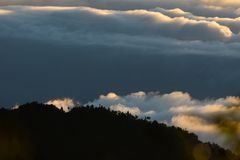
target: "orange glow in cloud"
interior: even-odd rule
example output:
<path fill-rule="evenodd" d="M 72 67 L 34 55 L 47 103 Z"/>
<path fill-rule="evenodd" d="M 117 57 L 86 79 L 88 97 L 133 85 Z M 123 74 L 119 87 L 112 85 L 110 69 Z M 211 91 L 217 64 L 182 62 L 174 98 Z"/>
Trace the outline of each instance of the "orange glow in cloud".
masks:
<path fill-rule="evenodd" d="M 0 15 L 5 15 L 13 13 L 14 12 L 10 10 L 0 9 Z"/>

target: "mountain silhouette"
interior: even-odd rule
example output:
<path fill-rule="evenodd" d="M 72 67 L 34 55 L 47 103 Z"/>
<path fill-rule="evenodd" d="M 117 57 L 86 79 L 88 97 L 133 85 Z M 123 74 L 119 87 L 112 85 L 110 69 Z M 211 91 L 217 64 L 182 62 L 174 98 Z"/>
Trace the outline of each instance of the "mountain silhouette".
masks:
<path fill-rule="evenodd" d="M 91 106 L 77 107 L 66 113 L 52 105 L 41 104 L 34 102 L 19 106 L 17 110 L 0 109 L 0 160 L 238 160 L 238 157 L 230 151 L 222 148 L 215 144 L 205 143 L 200 142 L 197 136 L 182 129 L 174 127 L 170 127 L 155 121 L 151 121 L 147 118 L 141 119 L 128 113 L 123 113 L 115 111 L 111 111 L 101 106 L 97 107 Z"/>

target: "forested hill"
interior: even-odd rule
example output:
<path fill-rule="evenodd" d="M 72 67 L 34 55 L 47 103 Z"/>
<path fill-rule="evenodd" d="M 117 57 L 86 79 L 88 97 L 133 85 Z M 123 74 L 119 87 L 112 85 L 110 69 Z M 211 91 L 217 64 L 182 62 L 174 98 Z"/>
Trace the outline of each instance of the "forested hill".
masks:
<path fill-rule="evenodd" d="M 96 107 L 91 106 L 75 108 L 71 111 L 66 113 L 58 109 L 51 105 L 47 105 L 35 103 L 31 103 L 20 106 L 19 109 L 12 110 L 0 109 L 0 160 L 237 160 L 237 157 L 233 155 L 230 151 L 225 150 L 214 144 L 206 144 L 202 143 L 198 140 L 197 136 L 181 129 L 160 124 L 155 121 L 151 121 L 140 119 L 132 115 L 108 110 L 103 107 Z"/>

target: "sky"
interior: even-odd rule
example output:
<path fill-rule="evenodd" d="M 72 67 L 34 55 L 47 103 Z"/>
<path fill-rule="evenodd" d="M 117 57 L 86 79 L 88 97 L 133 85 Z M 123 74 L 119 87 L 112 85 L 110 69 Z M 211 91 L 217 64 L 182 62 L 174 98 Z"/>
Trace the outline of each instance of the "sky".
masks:
<path fill-rule="evenodd" d="M 240 2 L 232 0 L 127 0 L 0 0 L 0 106 L 9 107 L 33 101 L 38 101 L 65 107 L 73 107 L 75 103 L 80 104 L 102 104 L 114 110 L 129 111 L 134 114 L 142 116 L 148 115 L 161 122 L 181 127 L 198 134 L 201 139 L 207 141 L 211 140 L 223 146 L 230 146 L 224 142 L 228 137 L 221 132 L 219 125 L 225 124 L 220 117 L 229 117 L 233 126 L 238 128 L 239 120 L 231 114 L 234 110 L 238 115 L 240 88 L 239 84 L 240 74 L 240 56 L 239 52 L 240 46 Z"/>

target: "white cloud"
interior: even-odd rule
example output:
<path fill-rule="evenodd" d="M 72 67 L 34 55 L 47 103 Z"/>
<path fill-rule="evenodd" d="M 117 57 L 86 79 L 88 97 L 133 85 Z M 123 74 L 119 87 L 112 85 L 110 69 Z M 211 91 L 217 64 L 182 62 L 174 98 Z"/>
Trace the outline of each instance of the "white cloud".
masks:
<path fill-rule="evenodd" d="M 132 93 L 125 96 L 120 96 L 115 93 L 110 93 L 114 95 L 114 97 L 119 97 L 116 99 L 106 99 L 105 97 L 109 95 L 108 93 L 106 96 L 101 95 L 98 100 L 97 99 L 92 102 L 88 103 L 98 106 L 100 104 L 105 105 L 103 106 L 109 107 L 113 105 L 116 105 L 121 104 L 125 106 L 137 106 L 138 108 L 144 112 L 148 112 L 152 110 L 159 112 L 167 110 L 173 106 L 177 106 L 185 104 L 192 104 L 191 98 L 188 93 L 178 92 L 172 92 L 174 93 L 160 95 L 159 93 L 155 92 L 146 93 L 142 92 L 135 92 L 137 93 Z"/>
<path fill-rule="evenodd" d="M 112 92 L 111 92 L 109 93 L 105 96 L 106 95 L 101 95 L 100 97 L 101 99 L 110 100 L 117 100 L 121 97 L 116 94 Z"/>
<path fill-rule="evenodd" d="M 44 104 L 53 105 L 55 106 L 59 109 L 63 109 L 63 111 L 67 112 L 71 110 L 72 108 L 78 106 L 76 105 L 80 104 L 72 99 L 68 98 L 62 98 L 64 99 L 60 99 L 50 100 Z"/>
<path fill-rule="evenodd" d="M 127 107 L 121 104 L 116 104 L 118 105 L 114 105 L 110 106 L 110 109 L 115 111 L 119 111 L 125 113 L 129 112 L 130 113 L 133 115 L 140 115 L 141 113 L 140 109 L 137 107 Z"/>
<path fill-rule="evenodd" d="M 111 110 L 118 111 L 125 113 L 129 113 L 133 115 L 136 115 L 142 117 L 151 116 L 157 113 L 154 112 L 156 111 L 149 110 L 151 111 L 143 112 L 137 107 L 128 107 L 121 104 L 116 104 L 118 105 L 112 105 L 109 107 Z"/>
<path fill-rule="evenodd" d="M 16 104 L 10 109 L 14 110 L 19 109 L 19 105 L 17 104 Z"/>

